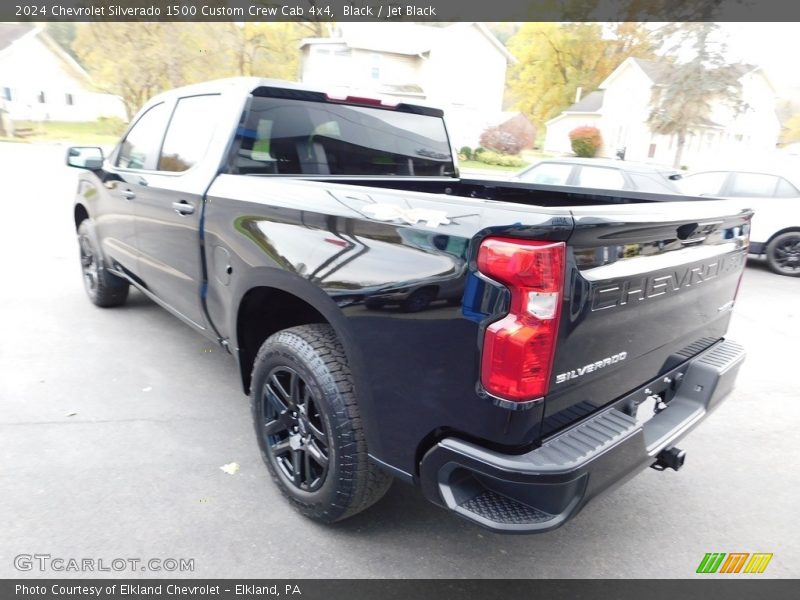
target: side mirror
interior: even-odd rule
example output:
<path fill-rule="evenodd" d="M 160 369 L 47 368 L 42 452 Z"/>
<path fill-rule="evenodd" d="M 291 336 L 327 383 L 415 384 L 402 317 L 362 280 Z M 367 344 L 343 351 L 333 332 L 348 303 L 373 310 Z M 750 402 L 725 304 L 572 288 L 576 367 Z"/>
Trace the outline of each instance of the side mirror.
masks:
<path fill-rule="evenodd" d="M 104 160 L 103 150 L 99 147 L 70 147 L 67 152 L 66 160 L 66 164 L 71 167 L 93 170 L 98 170 L 102 168 Z"/>

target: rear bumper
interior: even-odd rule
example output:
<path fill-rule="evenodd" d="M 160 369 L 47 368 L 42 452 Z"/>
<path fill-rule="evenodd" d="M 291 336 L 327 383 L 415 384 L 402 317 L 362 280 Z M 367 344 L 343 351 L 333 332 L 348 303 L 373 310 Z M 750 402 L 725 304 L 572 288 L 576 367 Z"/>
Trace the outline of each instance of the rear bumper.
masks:
<path fill-rule="evenodd" d="M 425 495 L 431 500 L 476 523 L 498 532 L 515 533 L 543 532 L 558 527 L 577 514 L 589 500 L 610 487 L 624 481 L 655 462 L 659 452 L 671 446 L 695 426 L 729 394 L 745 354 L 743 348 L 734 342 L 725 339 L 668 374 L 648 383 L 600 412 L 546 440 L 539 448 L 522 455 L 503 454 L 454 438 L 443 439 L 426 453 L 420 465 L 420 480 Z M 635 407 L 648 396 L 663 392 L 671 396 L 667 408 L 643 423 L 637 424 Z"/>

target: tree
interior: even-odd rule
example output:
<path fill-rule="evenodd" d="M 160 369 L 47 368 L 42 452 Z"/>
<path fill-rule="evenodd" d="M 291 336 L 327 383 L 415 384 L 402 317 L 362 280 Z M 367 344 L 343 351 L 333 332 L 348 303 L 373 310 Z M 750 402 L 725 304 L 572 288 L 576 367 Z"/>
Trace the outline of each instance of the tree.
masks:
<path fill-rule="evenodd" d="M 103 91 L 120 95 L 130 117 L 136 112 L 148 98 L 165 89 L 186 83 L 184 73 L 189 63 L 201 58 L 192 54 L 187 39 L 189 31 L 185 24 L 148 22 L 134 23 L 120 23 L 103 22 L 84 24 L 79 28 L 73 46 L 74 51 L 99 88 Z"/>
<path fill-rule="evenodd" d="M 645 24 L 635 23 L 600 24 L 596 23 L 525 23 L 509 41 L 509 49 L 519 61 L 510 70 L 508 88 L 510 103 L 526 115 L 537 125 L 541 125 L 574 102 L 577 88 L 581 87 L 586 92 L 592 91 L 620 64 L 628 57 L 651 58 L 654 54 L 654 41 Z"/>
<path fill-rule="evenodd" d="M 236 76 L 255 76 L 294 80 L 298 74 L 299 54 L 298 41 L 310 33 L 325 33 L 320 24 L 275 22 L 263 23 L 235 23 L 231 22 L 209 23 L 152 22 L 130 23 L 97 22 L 79 26 L 72 48 L 101 91 L 121 95 L 129 115 L 133 116 L 149 97 L 166 89 L 216 78 Z"/>
<path fill-rule="evenodd" d="M 724 54 L 725 46 L 719 35 L 718 24 L 711 22 L 678 23 L 665 29 L 660 33 L 667 51 L 678 57 L 665 72 L 663 80 L 653 88 L 648 125 L 655 134 L 676 135 L 676 150 L 672 166 L 679 168 L 688 133 L 710 121 L 713 104 L 727 105 L 732 112 L 738 112 L 741 97 L 740 66 L 727 64 Z"/>
<path fill-rule="evenodd" d="M 248 22 L 244 23 L 212 23 L 210 33 L 216 37 L 217 68 L 220 76 L 257 76 L 291 80 L 295 80 L 298 74 L 299 56 L 298 43 L 309 31 L 310 25 L 290 22 Z"/>
<path fill-rule="evenodd" d="M 800 141 L 800 114 L 796 114 L 787 120 L 783 128 L 780 141 L 784 145 L 792 144 Z"/>
<path fill-rule="evenodd" d="M 50 22 L 46 24 L 45 31 L 59 46 L 73 58 L 78 59 L 72 47 L 77 31 L 77 25 L 73 22 L 65 21 L 63 22 Z"/>

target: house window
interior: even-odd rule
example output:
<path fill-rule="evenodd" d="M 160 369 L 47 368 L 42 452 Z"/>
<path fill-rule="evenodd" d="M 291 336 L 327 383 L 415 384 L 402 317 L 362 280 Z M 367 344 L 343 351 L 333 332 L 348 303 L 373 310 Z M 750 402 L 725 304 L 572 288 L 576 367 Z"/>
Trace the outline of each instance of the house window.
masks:
<path fill-rule="evenodd" d="M 11 101 L 13 100 L 13 96 L 12 89 L 9 87 L 3 87 L 2 90 L 2 98 L 7 101 Z"/>
<path fill-rule="evenodd" d="M 379 80 L 381 73 L 381 55 L 377 53 L 372 53 L 372 64 L 370 70 L 370 78 L 374 80 Z"/>
<path fill-rule="evenodd" d="M 41 90 L 38 94 L 37 99 L 38 103 L 42 104 L 46 104 L 46 99 L 45 92 Z"/>
<path fill-rule="evenodd" d="M 65 101 L 66 105 L 71 106 L 75 105 L 74 104 L 74 98 L 72 94 L 66 92 L 65 97 Z"/>

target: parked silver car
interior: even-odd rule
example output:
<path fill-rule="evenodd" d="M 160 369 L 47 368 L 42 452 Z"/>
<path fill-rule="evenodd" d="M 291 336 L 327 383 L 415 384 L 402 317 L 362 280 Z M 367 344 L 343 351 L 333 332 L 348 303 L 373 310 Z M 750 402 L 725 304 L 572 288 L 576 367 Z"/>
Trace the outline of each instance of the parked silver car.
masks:
<path fill-rule="evenodd" d="M 775 273 L 791 276 L 800 276 L 800 187 L 800 182 L 794 181 L 790 174 L 765 171 L 744 171 L 714 170 L 688 174 L 680 181 L 679 186 L 686 194 L 697 196 L 715 196 L 729 199 L 743 208 L 751 208 L 755 211 L 750 236 L 750 254 L 765 255 L 769 266 Z"/>
<path fill-rule="evenodd" d="M 670 194 L 682 194 L 676 183 L 682 176 L 680 171 L 664 168 L 654 165 L 617 160 L 593 158 L 554 158 L 540 161 L 515 175 L 512 179 L 530 183 L 614 190 L 623 190 Z"/>

